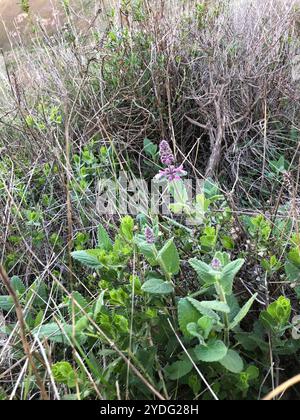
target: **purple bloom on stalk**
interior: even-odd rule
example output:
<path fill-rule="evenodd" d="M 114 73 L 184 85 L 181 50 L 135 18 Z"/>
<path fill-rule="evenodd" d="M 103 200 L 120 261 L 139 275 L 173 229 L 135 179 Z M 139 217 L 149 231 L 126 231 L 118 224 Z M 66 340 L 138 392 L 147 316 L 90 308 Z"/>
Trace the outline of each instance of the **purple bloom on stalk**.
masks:
<path fill-rule="evenodd" d="M 181 177 L 185 176 L 186 174 L 186 172 L 184 170 L 182 165 L 178 167 L 172 165 L 167 168 L 163 170 L 160 170 L 158 175 L 157 175 L 155 179 L 159 181 L 164 178 L 165 178 L 170 182 L 177 181 L 181 179 Z"/>
<path fill-rule="evenodd" d="M 145 234 L 146 240 L 148 244 L 153 245 L 155 242 L 155 237 L 153 231 L 150 227 L 146 227 L 145 232 Z"/>
<path fill-rule="evenodd" d="M 167 141 L 163 140 L 160 144 L 160 158 L 162 163 L 167 166 L 173 165 L 175 162 L 175 158 L 173 153 Z"/>
<path fill-rule="evenodd" d="M 221 268 L 221 263 L 219 259 L 215 258 L 214 258 L 211 264 L 211 266 L 214 270 L 219 271 Z"/>

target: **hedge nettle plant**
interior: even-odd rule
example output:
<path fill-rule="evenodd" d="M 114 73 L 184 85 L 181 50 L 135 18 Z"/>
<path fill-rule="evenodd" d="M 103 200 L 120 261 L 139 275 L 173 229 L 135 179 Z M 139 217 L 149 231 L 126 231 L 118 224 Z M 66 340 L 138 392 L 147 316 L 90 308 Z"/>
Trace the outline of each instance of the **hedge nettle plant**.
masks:
<path fill-rule="evenodd" d="M 84 264 L 97 270 L 100 276 L 103 271 L 115 271 L 113 278 L 121 280 L 121 276 L 129 261 L 134 253 L 140 254 L 148 263 L 147 273 L 141 286 L 140 291 L 147 301 L 147 294 L 150 299 L 171 299 L 177 306 L 177 319 L 172 318 L 172 322 L 178 325 L 188 347 L 190 358 L 184 357 L 177 361 L 178 377 L 193 370 L 193 363 L 206 362 L 218 362 L 232 373 L 242 373 L 245 364 L 233 346 L 237 344 L 231 341 L 231 335 L 245 318 L 257 296 L 253 295 L 243 308 L 237 310 L 236 301 L 232 299 L 234 280 L 244 263 L 243 258 L 232 261 L 226 252 L 217 252 L 209 264 L 197 258 L 191 258 L 189 264 L 197 272 L 199 283 L 199 290 L 189 295 L 182 297 L 183 289 L 178 282 L 177 277 L 181 270 L 180 254 L 174 237 L 168 239 L 165 244 L 161 246 L 161 233 L 158 218 L 151 225 L 145 215 L 140 217 L 141 232 L 134 233 L 134 220 L 129 216 L 124 217 L 121 222 L 120 231 L 113 245 L 102 225 L 99 229 L 98 235 L 99 239 L 98 248 L 91 250 L 77 251 L 72 254 L 74 258 Z M 177 213 L 180 207 L 191 217 L 203 221 L 203 217 L 211 202 L 218 201 L 221 197 L 217 195 L 210 201 L 203 196 L 198 196 L 195 203 L 189 203 L 182 178 L 186 174 L 182 166 L 176 166 L 175 157 L 168 143 L 164 140 L 160 145 L 159 152 L 161 161 L 165 168 L 158 173 L 157 180 L 164 179 L 168 181 L 170 190 L 174 196 L 175 201 L 171 208 Z M 176 376 L 173 368 L 169 366 L 172 372 L 172 377 Z M 175 202 L 179 195 L 183 201 Z"/>
<path fill-rule="evenodd" d="M 268 340 L 272 340 L 274 355 L 291 354 L 299 348 L 298 342 L 290 338 L 288 331 L 299 326 L 291 324 L 291 302 L 283 296 L 264 309 L 254 323 L 247 317 L 257 298 L 257 294 L 245 299 L 246 303 L 240 307 L 236 292 L 237 276 L 243 276 L 247 254 L 231 258 L 235 254 L 235 238 L 231 235 L 232 213 L 217 186 L 210 180 L 204 182 L 202 191 L 193 202 L 189 199 L 183 180 L 186 171 L 178 164 L 168 143 L 164 141 L 159 148 L 147 140 L 145 151 L 164 166 L 156 180 L 165 180 L 175 201 L 169 206 L 175 217 L 155 217 L 143 213 L 134 220 L 131 216 L 122 217 L 116 234 L 114 225 L 108 230 L 102 225 L 98 226 L 96 248 L 86 249 L 90 236 L 83 232 L 77 235 L 74 244 L 73 258 L 90 270 L 80 272 L 80 265 L 74 267 L 92 292 L 89 296 L 78 288 L 69 295 L 61 294 L 61 302 L 55 314 L 47 313 L 49 286 L 38 279 L 27 289 L 19 277 L 12 277 L 12 285 L 22 305 L 27 308 L 26 323 L 29 332 L 43 342 L 48 341 L 57 346 L 57 358 L 52 367 L 52 373 L 57 383 L 68 388 L 70 399 L 79 388 L 82 399 L 95 395 L 82 361 L 84 361 L 95 381 L 100 384 L 108 398 L 116 398 L 115 389 L 112 385 L 117 380 L 122 385 L 129 382 L 132 395 L 136 398 L 152 398 L 151 392 L 125 371 L 127 365 L 111 347 L 112 343 L 137 366 L 150 383 L 167 397 L 174 396 L 178 386 L 182 395 L 186 386 L 192 390 L 194 396 L 198 396 L 203 383 L 196 369 L 204 373 L 208 382 L 214 384 L 213 390 L 202 389 L 207 398 L 215 397 L 224 398 L 248 395 L 252 386 L 256 386 L 263 372 L 254 361 L 260 359 L 267 370 L 270 362 Z M 291 280 L 295 281 L 300 271 L 300 261 L 297 237 L 292 237 L 285 267 L 271 251 L 260 262 L 269 277 L 284 269 Z M 266 219 L 260 216 L 245 219 L 245 228 L 260 254 L 269 248 L 271 229 Z M 14 305 L 11 296 L 0 296 L 0 308 L 13 315 Z M 78 355 L 71 364 L 65 354 L 65 349 L 75 348 Z M 6 327 L 7 332 L 12 332 L 14 323 Z M 185 224 L 184 217 L 188 217 L 193 223 Z M 103 369 L 102 356 L 107 364 Z"/>

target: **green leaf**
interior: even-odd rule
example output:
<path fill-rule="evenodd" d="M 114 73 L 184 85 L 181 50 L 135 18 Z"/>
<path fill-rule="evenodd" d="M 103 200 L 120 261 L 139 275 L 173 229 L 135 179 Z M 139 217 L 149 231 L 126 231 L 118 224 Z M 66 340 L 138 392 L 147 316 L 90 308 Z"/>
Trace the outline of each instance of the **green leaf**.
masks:
<path fill-rule="evenodd" d="M 144 141 L 144 151 L 148 156 L 154 160 L 158 152 L 158 146 L 152 142 L 152 141 L 147 138 L 145 138 Z"/>
<path fill-rule="evenodd" d="M 235 277 L 241 269 L 244 264 L 245 260 L 243 259 L 238 259 L 236 260 L 231 262 L 224 267 L 222 273 L 220 282 L 226 294 L 232 294 L 233 283 Z"/>
<path fill-rule="evenodd" d="M 206 316 L 204 316 L 198 320 L 198 326 L 202 332 L 203 334 L 204 339 L 207 340 L 213 328 L 214 322 L 210 317 Z"/>
<path fill-rule="evenodd" d="M 278 320 L 278 321 L 281 325 L 285 325 L 289 322 L 291 315 L 292 308 L 291 305 L 291 301 L 283 296 L 280 296 L 277 301 L 270 305 L 267 310 L 268 312 L 273 318 Z"/>
<path fill-rule="evenodd" d="M 206 316 L 207 316 L 217 321 L 219 321 L 219 317 L 213 310 L 208 307 L 204 305 L 202 305 L 202 302 L 200 302 L 192 298 L 188 298 L 190 297 L 186 298 L 193 307 L 198 311 L 199 315 L 199 317 L 203 315 Z M 226 307 L 222 308 L 225 309 L 225 308 Z"/>
<path fill-rule="evenodd" d="M 237 374 L 242 372 L 244 368 L 244 363 L 242 359 L 236 351 L 229 349 L 226 355 L 223 359 L 218 362 L 229 371 L 233 373 Z"/>
<path fill-rule="evenodd" d="M 76 321 L 84 315 L 88 310 L 89 305 L 86 299 L 78 292 L 74 292 L 73 291 L 72 296 L 69 300 L 69 315 L 71 320 L 75 319 L 75 321 Z M 79 308 L 76 304 L 77 303 L 82 309 Z"/>
<path fill-rule="evenodd" d="M 55 323 L 49 323 L 36 328 L 31 332 L 35 335 L 37 335 L 40 340 L 48 340 L 54 343 L 63 344 L 71 346 L 73 342 L 73 325 L 63 324 L 59 325 Z M 75 338 L 80 344 L 84 344 L 86 340 L 85 336 L 81 334 L 75 334 Z"/>
<path fill-rule="evenodd" d="M 70 388 L 72 388 L 76 387 L 76 375 L 70 363 L 69 362 L 61 361 L 63 362 L 59 362 L 52 365 L 51 370 L 54 378 L 57 383 L 61 383 L 66 385 Z"/>
<path fill-rule="evenodd" d="M 170 365 L 165 368 L 165 371 L 167 375 L 170 380 L 178 380 L 186 375 L 192 371 L 193 367 L 193 366 L 190 360 L 186 359 L 185 360 L 181 360 L 174 363 Z"/>
<path fill-rule="evenodd" d="M 135 240 L 136 245 L 138 246 L 139 250 L 144 256 L 152 266 L 155 266 L 159 264 L 156 260 L 155 250 L 155 246 L 152 244 L 148 244 L 142 235 L 136 235 Z"/>
<path fill-rule="evenodd" d="M 285 272 L 289 281 L 292 282 L 298 282 L 300 279 L 300 269 L 293 264 L 289 261 L 288 260 L 285 264 Z"/>
<path fill-rule="evenodd" d="M 170 239 L 166 244 L 161 250 L 158 254 L 157 260 L 158 262 L 161 266 L 164 271 L 165 271 L 169 274 L 175 275 L 179 273 L 180 269 L 180 261 L 178 252 L 173 239 Z"/>
<path fill-rule="evenodd" d="M 170 294 L 174 292 L 174 288 L 172 284 L 161 279 L 153 278 L 144 283 L 142 287 L 142 289 L 145 293 L 161 295 L 166 295 Z"/>
<path fill-rule="evenodd" d="M 198 324 L 194 323 L 189 323 L 186 328 L 187 328 L 188 333 L 192 336 L 195 337 L 197 337 L 202 345 L 203 344 L 205 343 L 205 338 L 203 334 L 203 330 L 200 328 Z M 208 319 L 212 322 L 210 319 L 210 318 Z"/>
<path fill-rule="evenodd" d="M 180 328 L 182 332 L 185 336 L 191 337 L 191 336 L 187 328 L 187 327 L 190 323 L 194 323 L 196 324 L 201 316 L 196 308 L 191 304 L 187 298 L 184 298 L 179 300 L 178 305 L 178 320 Z"/>
<path fill-rule="evenodd" d="M 83 265 L 88 267 L 91 268 L 97 269 L 101 268 L 102 264 L 100 263 L 98 258 L 99 254 L 99 250 L 85 250 L 81 251 L 76 251 L 71 253 L 72 257 Z"/>
<path fill-rule="evenodd" d="M 180 206 L 182 211 L 188 201 L 189 198 L 187 190 L 185 185 L 183 181 L 181 180 L 179 181 L 178 181 L 172 185 L 171 192 L 173 196 L 175 204 L 175 206 L 179 205 L 179 212 L 180 210 Z"/>
<path fill-rule="evenodd" d="M 14 307 L 14 304 L 12 298 L 8 295 L 3 295 L 5 296 L 0 296 L 0 309 L 6 312 L 7 312 L 11 311 Z"/>
<path fill-rule="evenodd" d="M 107 291 L 103 290 L 100 295 L 95 304 L 94 311 L 94 319 L 96 319 L 99 314 L 99 312 L 100 314 L 104 305 L 104 297 L 106 292 Z"/>
<path fill-rule="evenodd" d="M 212 341 L 207 344 L 207 346 L 199 345 L 194 348 L 193 351 L 198 361 L 207 362 L 207 363 L 218 362 L 223 359 L 226 355 L 228 350 L 224 343 L 221 341 Z"/>
<path fill-rule="evenodd" d="M 293 249 L 289 252 L 288 257 L 289 261 L 298 268 L 300 268 L 300 252 L 298 247 Z"/>
<path fill-rule="evenodd" d="M 134 222 L 133 218 L 130 216 L 126 216 L 122 218 L 120 228 L 120 232 L 126 241 L 130 242 L 133 240 Z"/>
<path fill-rule="evenodd" d="M 109 250 L 110 252 L 113 248 L 112 242 L 107 232 L 103 226 L 101 225 L 99 225 L 98 230 L 98 246 L 99 248 L 109 252 Z"/>
<path fill-rule="evenodd" d="M 207 286 L 214 285 L 216 282 L 216 277 L 219 273 L 217 271 L 213 270 L 213 268 L 207 264 L 197 259 L 190 259 L 189 262 L 193 269 L 197 272 L 199 279 L 203 281 Z"/>
<path fill-rule="evenodd" d="M 234 240 L 230 237 L 229 236 L 225 236 L 221 238 L 221 240 L 223 247 L 227 250 L 233 250 L 235 248 L 235 244 Z"/>
<path fill-rule="evenodd" d="M 11 285 L 13 289 L 21 295 L 22 295 L 26 292 L 26 288 L 22 280 L 17 276 L 13 276 L 11 279 Z"/>
<path fill-rule="evenodd" d="M 246 317 L 252 306 L 258 295 L 257 292 L 243 307 L 231 323 L 229 328 L 232 330 L 238 326 L 242 320 Z"/>
<path fill-rule="evenodd" d="M 42 310 L 40 310 L 36 316 L 34 322 L 34 328 L 35 328 L 42 324 L 44 317 L 44 311 Z"/>
<path fill-rule="evenodd" d="M 82 316 L 82 317 L 78 319 L 75 326 L 75 330 L 76 334 L 80 333 L 87 329 L 89 325 L 89 320 L 87 316 Z"/>
<path fill-rule="evenodd" d="M 203 308 L 212 310 L 214 311 L 223 313 L 228 314 L 230 313 L 230 309 L 228 305 L 222 302 L 216 301 L 201 301 L 200 303 Z"/>

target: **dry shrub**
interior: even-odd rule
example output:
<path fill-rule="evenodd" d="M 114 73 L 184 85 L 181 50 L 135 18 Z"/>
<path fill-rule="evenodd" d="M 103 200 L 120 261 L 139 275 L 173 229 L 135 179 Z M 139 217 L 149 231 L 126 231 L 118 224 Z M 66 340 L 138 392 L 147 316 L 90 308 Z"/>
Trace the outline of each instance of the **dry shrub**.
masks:
<path fill-rule="evenodd" d="M 297 10 L 296 2 L 292 0 L 285 2 L 279 0 L 226 2 L 206 2 L 199 4 L 192 0 L 187 2 L 161 1 L 151 2 L 146 1 L 124 2 L 121 10 L 112 15 L 107 7 L 85 18 L 88 25 L 79 31 L 69 14 L 69 25 L 58 35 L 49 37 L 43 32 L 31 50 L 16 50 L 9 60 L 14 63 L 10 72 L 10 91 L 6 95 L 2 115 L 11 110 L 6 123 L 34 112 L 41 99 L 59 106 L 67 113 L 72 110 L 71 138 L 74 149 L 79 148 L 96 135 L 105 143 L 113 141 L 120 151 L 129 150 L 139 153 L 145 136 L 157 142 L 162 138 L 170 138 L 193 163 L 190 170 L 211 176 L 219 174 L 224 183 L 238 187 L 247 194 L 251 191 L 256 194 L 269 185 L 265 177 L 271 158 L 278 158 L 282 153 L 291 162 L 295 162 L 298 144 L 299 110 L 299 82 L 292 76 L 298 47 Z M 49 130 L 38 135 L 23 126 L 17 137 L 17 144 L 30 143 L 31 154 L 40 149 L 41 142 L 48 160 L 63 140 L 64 132 Z M 10 126 L 2 141 L 12 150 L 16 137 Z"/>

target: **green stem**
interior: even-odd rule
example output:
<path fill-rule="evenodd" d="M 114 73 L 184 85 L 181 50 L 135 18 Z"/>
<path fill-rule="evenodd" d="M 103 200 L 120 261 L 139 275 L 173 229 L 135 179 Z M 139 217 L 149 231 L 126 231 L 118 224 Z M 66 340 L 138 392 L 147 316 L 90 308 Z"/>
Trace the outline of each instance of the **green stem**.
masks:
<path fill-rule="evenodd" d="M 224 314 L 224 321 L 225 327 L 224 336 L 224 340 L 227 347 L 229 347 L 230 343 L 230 330 L 229 326 L 230 326 L 228 314 Z M 218 281 L 217 283 L 217 287 L 220 300 L 222 302 L 226 304 L 227 304 L 227 302 L 226 295 L 222 286 Z"/>

